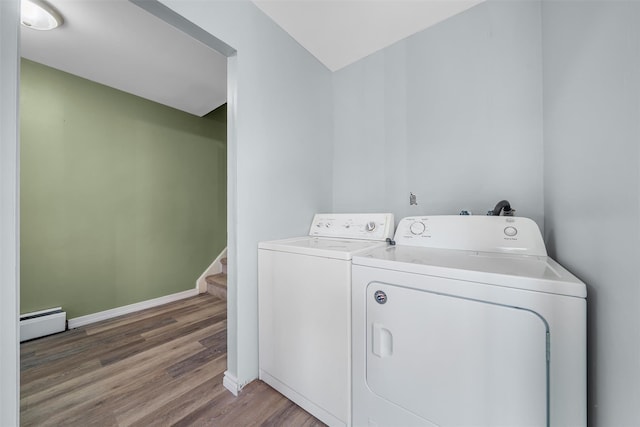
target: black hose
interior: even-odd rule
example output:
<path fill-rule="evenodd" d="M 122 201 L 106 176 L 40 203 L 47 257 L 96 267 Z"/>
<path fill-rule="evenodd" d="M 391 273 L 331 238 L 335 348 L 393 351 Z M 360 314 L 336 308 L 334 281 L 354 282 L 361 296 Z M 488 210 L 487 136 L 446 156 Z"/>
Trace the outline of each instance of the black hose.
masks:
<path fill-rule="evenodd" d="M 503 212 L 504 210 L 504 215 L 507 216 L 512 216 L 514 211 L 511 207 L 509 202 L 506 200 L 502 200 L 496 204 L 495 208 L 491 211 L 491 215 L 495 216 L 499 216 L 502 210 Z"/>

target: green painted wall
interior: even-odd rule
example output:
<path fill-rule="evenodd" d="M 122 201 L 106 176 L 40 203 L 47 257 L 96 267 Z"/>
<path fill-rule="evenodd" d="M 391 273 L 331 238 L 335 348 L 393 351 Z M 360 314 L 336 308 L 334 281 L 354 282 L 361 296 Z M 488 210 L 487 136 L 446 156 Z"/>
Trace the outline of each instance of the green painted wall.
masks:
<path fill-rule="evenodd" d="M 21 63 L 20 113 L 21 117 L 21 313 L 62 305 L 71 318 L 146 300 L 194 288 L 196 280 L 226 244 L 226 106 L 221 107 L 202 119 L 24 59 Z"/>

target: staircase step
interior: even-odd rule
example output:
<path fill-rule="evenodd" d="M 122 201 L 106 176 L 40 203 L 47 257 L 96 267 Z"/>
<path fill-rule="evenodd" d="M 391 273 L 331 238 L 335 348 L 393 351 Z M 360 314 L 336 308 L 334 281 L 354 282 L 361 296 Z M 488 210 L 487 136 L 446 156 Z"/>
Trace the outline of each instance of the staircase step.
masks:
<path fill-rule="evenodd" d="M 227 275 L 224 273 L 220 273 L 212 275 L 206 277 L 205 280 L 207 284 L 207 289 L 208 293 L 218 297 L 223 300 L 227 300 Z"/>

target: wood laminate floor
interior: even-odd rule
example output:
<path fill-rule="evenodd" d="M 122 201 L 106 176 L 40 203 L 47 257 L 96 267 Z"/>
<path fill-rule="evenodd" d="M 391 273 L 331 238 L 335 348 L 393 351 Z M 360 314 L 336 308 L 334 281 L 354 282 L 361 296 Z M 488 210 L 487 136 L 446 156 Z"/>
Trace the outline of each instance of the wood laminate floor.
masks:
<path fill-rule="evenodd" d="M 21 344 L 21 426 L 278 426 L 324 426 L 319 421 L 261 381 L 255 381 L 245 387 L 236 398 L 221 385 L 226 367 L 226 302 L 205 293 L 198 296 Z"/>

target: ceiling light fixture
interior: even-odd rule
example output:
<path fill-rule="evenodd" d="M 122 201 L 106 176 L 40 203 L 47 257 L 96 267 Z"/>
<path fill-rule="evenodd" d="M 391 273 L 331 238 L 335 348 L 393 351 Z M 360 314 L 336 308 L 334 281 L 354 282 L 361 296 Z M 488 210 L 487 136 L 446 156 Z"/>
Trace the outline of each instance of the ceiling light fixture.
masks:
<path fill-rule="evenodd" d="M 38 30 L 50 30 L 58 27 L 64 22 L 62 17 L 56 10 L 43 0 L 21 0 L 21 23 L 26 27 Z"/>

